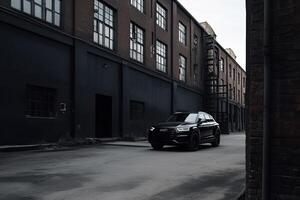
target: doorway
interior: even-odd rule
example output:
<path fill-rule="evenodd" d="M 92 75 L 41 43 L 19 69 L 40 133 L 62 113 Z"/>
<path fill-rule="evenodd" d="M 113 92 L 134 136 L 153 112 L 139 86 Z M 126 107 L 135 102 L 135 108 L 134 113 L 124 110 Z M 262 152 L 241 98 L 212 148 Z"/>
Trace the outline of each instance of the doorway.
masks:
<path fill-rule="evenodd" d="M 96 94 L 95 109 L 95 115 L 96 113 L 95 120 L 95 137 L 98 138 L 111 138 L 112 136 L 112 98 L 113 97 Z"/>

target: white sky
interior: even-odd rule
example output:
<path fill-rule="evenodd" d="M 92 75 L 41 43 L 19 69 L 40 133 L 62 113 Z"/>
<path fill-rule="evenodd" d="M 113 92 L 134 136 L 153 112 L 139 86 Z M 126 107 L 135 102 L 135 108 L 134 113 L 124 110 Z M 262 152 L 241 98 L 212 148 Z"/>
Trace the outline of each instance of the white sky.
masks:
<path fill-rule="evenodd" d="M 198 22 L 202 22 L 207 21 L 212 27 L 217 35 L 217 41 L 225 48 L 232 48 L 237 56 L 237 61 L 245 70 L 246 54 L 245 50 L 246 42 L 246 19 L 245 0 L 178 0 L 195 18 Z"/>

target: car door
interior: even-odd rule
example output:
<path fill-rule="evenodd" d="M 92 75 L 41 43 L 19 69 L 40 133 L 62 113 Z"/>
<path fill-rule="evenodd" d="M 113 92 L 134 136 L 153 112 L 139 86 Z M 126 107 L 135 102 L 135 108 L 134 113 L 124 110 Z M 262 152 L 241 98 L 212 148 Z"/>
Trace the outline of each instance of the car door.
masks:
<path fill-rule="evenodd" d="M 205 138 L 208 139 L 212 137 L 213 137 L 214 131 L 215 122 L 214 121 L 211 115 L 210 115 L 206 113 L 204 115 L 206 120 L 204 126 L 205 124 L 204 130 L 205 128 Z"/>
<path fill-rule="evenodd" d="M 210 125 L 209 118 L 205 113 L 201 113 L 200 115 L 199 113 L 199 118 L 202 119 L 200 126 L 200 131 L 201 137 L 202 139 L 206 139 L 209 135 L 210 134 L 209 129 L 210 131 Z"/>
<path fill-rule="evenodd" d="M 209 123 L 207 130 L 208 128 L 207 132 L 208 130 L 207 136 L 209 137 L 213 137 L 214 135 L 215 125 L 215 121 L 211 115 L 207 114 L 208 116 L 209 121 L 208 119 Z"/>

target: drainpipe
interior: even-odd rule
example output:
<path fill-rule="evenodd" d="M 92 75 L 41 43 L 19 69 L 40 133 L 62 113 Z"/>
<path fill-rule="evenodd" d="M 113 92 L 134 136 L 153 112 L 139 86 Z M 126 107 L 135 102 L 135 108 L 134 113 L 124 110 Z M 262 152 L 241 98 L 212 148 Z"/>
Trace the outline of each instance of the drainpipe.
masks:
<path fill-rule="evenodd" d="M 270 99 L 271 75 L 271 58 L 272 60 L 271 53 L 271 27 L 272 19 L 271 4 L 272 0 L 264 0 L 264 104 L 263 127 L 263 156 L 262 179 L 262 200 L 269 200 L 271 195 L 270 194 L 270 183 L 271 185 L 270 176 L 270 146 L 271 142 L 270 127 Z"/>

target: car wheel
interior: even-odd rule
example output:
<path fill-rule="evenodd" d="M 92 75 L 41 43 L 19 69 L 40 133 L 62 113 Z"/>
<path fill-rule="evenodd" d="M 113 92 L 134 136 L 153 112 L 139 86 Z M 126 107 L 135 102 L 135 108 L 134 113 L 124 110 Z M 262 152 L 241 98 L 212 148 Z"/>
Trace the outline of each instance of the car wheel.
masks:
<path fill-rule="evenodd" d="M 199 139 L 197 134 L 195 132 L 191 137 L 188 145 L 187 148 L 189 151 L 197 151 L 199 148 Z"/>
<path fill-rule="evenodd" d="M 152 148 L 155 150 L 162 150 L 164 145 L 159 143 L 151 143 Z"/>
<path fill-rule="evenodd" d="M 213 142 L 210 144 L 214 147 L 218 147 L 220 144 L 220 132 L 221 131 L 217 130 L 215 136 L 216 137 L 214 142 Z"/>

